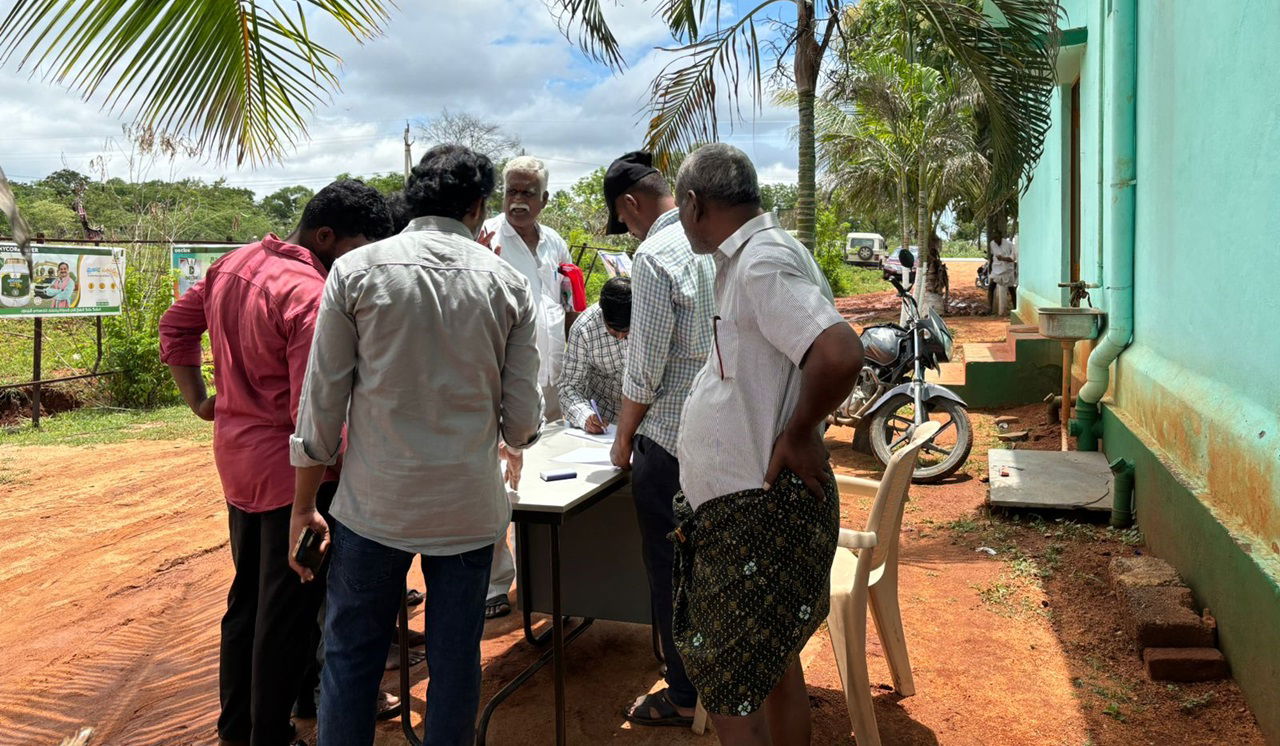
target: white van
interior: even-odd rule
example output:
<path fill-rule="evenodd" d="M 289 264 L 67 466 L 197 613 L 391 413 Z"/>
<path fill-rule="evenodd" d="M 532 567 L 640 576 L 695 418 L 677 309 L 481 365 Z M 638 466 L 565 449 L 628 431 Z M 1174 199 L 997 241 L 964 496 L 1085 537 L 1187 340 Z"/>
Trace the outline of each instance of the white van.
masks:
<path fill-rule="evenodd" d="M 847 234 L 847 239 L 844 254 L 844 261 L 849 264 L 863 266 L 876 267 L 880 266 L 886 254 L 884 237 L 877 233 L 852 232 Z"/>

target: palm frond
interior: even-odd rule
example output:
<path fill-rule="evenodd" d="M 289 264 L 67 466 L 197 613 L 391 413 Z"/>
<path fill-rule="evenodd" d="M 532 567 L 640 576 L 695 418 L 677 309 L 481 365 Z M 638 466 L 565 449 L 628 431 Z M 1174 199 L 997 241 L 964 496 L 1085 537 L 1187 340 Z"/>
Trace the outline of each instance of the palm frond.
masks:
<path fill-rule="evenodd" d="M 755 31 L 755 16 L 780 0 L 766 0 L 744 14 L 733 23 L 706 34 L 683 46 L 663 50 L 678 53 L 679 57 L 667 65 L 651 84 L 649 110 L 651 114 L 645 145 L 663 165 L 671 153 L 687 150 L 700 143 L 718 139 L 718 120 L 716 108 L 719 93 L 718 80 L 723 78 L 725 96 L 732 107 L 740 101 L 739 88 L 743 75 L 750 75 L 754 101 L 762 102 L 761 46 Z"/>
<path fill-rule="evenodd" d="M 556 17 L 562 34 L 571 41 L 575 41 L 572 35 L 576 27 L 576 44 L 589 57 L 618 71 L 626 66 L 619 42 L 605 19 L 600 0 L 547 0 L 548 7 Z"/>
<path fill-rule="evenodd" d="M 1054 86 L 1057 45 L 1057 23 L 1062 11 L 1059 0 L 990 0 L 1007 19 L 1007 26 L 993 27 L 979 10 L 959 0 L 898 0 L 908 17 L 921 17 L 935 28 L 950 53 L 973 75 L 985 101 L 990 123 L 991 177 L 986 193 L 990 199 L 1027 184 L 1043 150 L 1043 140 L 1051 124 L 1050 104 Z"/>
<path fill-rule="evenodd" d="M 662 0 L 658 15 L 662 18 L 674 38 L 679 41 L 688 42 L 696 41 L 699 35 L 700 26 L 706 12 L 707 0 Z M 720 13 L 720 0 L 716 0 L 715 17 L 718 18 Z"/>
<path fill-rule="evenodd" d="M 336 54 L 311 39 L 300 0 L 291 9 L 277 0 L 267 9 L 254 0 L 170 0 L 166 2 L 122 2 L 118 0 L 19 0 L 0 25 L 0 65 L 14 60 L 18 68 L 73 89 L 87 100 L 97 98 L 112 113 L 131 114 L 140 127 L 189 137 L 202 151 L 214 152 L 219 160 L 258 163 L 281 158 L 299 135 L 305 135 L 307 116 L 338 87 Z M 308 4 L 323 11 L 358 40 L 379 35 L 393 0 L 307 0 Z"/>

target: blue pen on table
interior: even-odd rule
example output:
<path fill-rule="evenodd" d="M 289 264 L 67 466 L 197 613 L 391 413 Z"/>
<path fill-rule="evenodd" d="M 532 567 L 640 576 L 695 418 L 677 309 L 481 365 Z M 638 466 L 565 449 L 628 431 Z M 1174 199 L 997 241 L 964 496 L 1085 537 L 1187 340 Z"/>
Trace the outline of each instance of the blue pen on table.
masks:
<path fill-rule="evenodd" d="M 596 402 L 593 398 L 588 402 L 592 411 L 603 426 L 604 423 L 603 416 L 602 418 Z"/>

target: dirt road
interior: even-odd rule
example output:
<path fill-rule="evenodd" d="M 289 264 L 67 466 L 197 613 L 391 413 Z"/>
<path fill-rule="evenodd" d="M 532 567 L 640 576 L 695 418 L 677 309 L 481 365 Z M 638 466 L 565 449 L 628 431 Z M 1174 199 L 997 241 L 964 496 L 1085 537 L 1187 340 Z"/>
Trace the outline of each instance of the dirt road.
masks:
<path fill-rule="evenodd" d="M 159 441 L 81 448 L 3 448 L 0 457 L 0 564 L 0 746 L 55 743 L 84 724 L 98 728 L 94 744 L 216 744 L 218 625 L 230 576 L 225 509 L 207 445 Z M 1105 565 L 1113 553 L 1138 551 L 1129 537 L 1089 526 L 1032 517 L 1011 520 L 988 515 L 983 508 L 986 449 L 994 442 L 992 413 L 973 414 L 978 441 L 965 475 L 950 484 L 915 488 L 904 521 L 901 600 L 918 694 L 904 700 L 893 694 L 881 649 L 873 637 L 868 646 L 876 710 L 885 744 L 1262 744 L 1262 739 L 1234 682 L 1167 687 L 1146 681 L 1132 646 L 1117 631 L 1116 605 L 1105 585 Z M 624 704 L 659 681 L 646 627 L 601 622 L 571 647 L 567 672 L 571 744 L 713 744 L 681 730 L 629 728 L 620 716 Z M 852 744 L 847 713 L 824 627 L 803 653 L 814 716 L 814 744 Z M 492 745 L 547 743 L 552 727 L 549 671 L 499 709 L 489 734 Z M 490 624 L 483 647 L 485 700 L 534 658 L 513 616 Z M 869 458 L 851 451 L 848 430 L 835 428 L 827 441 L 839 471 L 875 477 Z M 861 528 L 870 504 L 846 496 L 843 524 Z M 1044 445 L 1055 441 L 1034 407 L 1020 410 Z M 398 720 L 380 725 L 379 744 L 403 744 Z M 424 711 L 424 670 L 414 669 L 414 711 Z M 998 557 L 974 550 L 979 546 L 997 547 Z M 305 737 L 313 724 L 301 721 Z"/>

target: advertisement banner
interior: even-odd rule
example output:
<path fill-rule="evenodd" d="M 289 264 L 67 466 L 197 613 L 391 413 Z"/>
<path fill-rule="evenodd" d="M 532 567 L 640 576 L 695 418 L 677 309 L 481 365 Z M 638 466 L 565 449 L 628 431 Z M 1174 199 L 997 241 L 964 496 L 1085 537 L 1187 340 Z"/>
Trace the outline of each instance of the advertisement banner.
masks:
<path fill-rule="evenodd" d="M 178 277 L 174 289 L 174 299 L 178 299 L 188 290 L 202 280 L 211 264 L 237 247 L 228 245 L 174 245 L 171 252 L 173 269 L 177 272 Z"/>
<path fill-rule="evenodd" d="M 30 245 L 33 260 L 30 266 L 14 244 L 2 244 L 0 248 L 0 318 L 116 315 L 121 312 L 125 271 L 125 251 L 120 248 L 84 246 Z"/>

